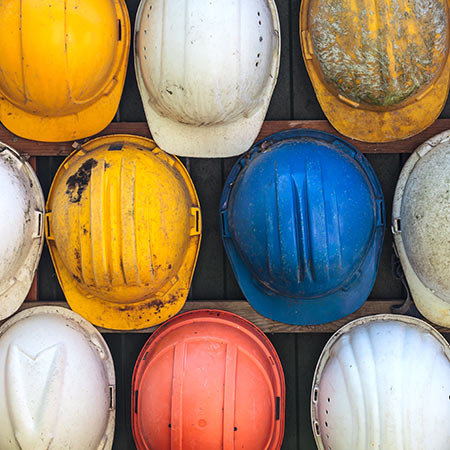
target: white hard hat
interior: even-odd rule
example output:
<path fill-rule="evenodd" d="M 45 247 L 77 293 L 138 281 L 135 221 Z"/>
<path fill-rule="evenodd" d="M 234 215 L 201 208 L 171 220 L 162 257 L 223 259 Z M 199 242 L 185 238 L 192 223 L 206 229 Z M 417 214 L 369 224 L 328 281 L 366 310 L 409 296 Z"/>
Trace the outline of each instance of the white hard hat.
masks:
<path fill-rule="evenodd" d="M 88 322 L 72 311 L 64 308 L 49 306 L 42 306 L 25 310 L 14 316 L 0 327 L 0 449 L 5 450 L 45 450 L 49 449 L 94 450 L 110 450 L 113 443 L 115 415 L 115 379 L 113 362 L 108 347 L 99 332 Z"/>
<path fill-rule="evenodd" d="M 361 318 L 348 324 L 336 332 L 327 343 L 320 357 L 314 376 L 311 403 L 311 412 L 314 435 L 319 450 L 448 450 L 450 441 L 450 346 L 434 328 L 419 319 L 403 316 L 386 314 Z"/>
<path fill-rule="evenodd" d="M 278 14 L 274 0 L 141 0 L 136 19 L 135 52 L 135 65 L 138 84 L 150 130 L 154 139 L 163 150 L 173 154 L 192 157 L 225 157 L 241 154 L 248 150 L 260 131 L 277 79 L 280 60 L 280 28 Z"/>
<path fill-rule="evenodd" d="M 0 320 L 12 315 L 21 305 L 29 291 L 41 254 L 44 240 L 43 223 L 43 217 L 45 206 L 43 194 L 38 180 L 31 166 L 21 158 L 18 152 L 0 141 L 0 209 L 2 216 L 0 223 L 0 256 Z"/>
<path fill-rule="evenodd" d="M 418 147 L 404 165 L 397 184 L 393 202 L 392 227 L 395 244 L 411 294 L 418 309 L 429 320 L 444 327 L 450 327 L 450 130 L 435 136 Z"/>

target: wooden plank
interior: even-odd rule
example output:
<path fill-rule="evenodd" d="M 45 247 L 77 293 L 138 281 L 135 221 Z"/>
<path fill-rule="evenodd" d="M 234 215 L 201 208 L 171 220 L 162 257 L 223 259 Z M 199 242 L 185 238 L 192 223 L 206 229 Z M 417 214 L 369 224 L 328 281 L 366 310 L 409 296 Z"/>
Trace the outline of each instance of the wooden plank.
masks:
<path fill-rule="evenodd" d="M 201 301 L 190 301 L 186 302 L 181 312 L 186 312 L 201 309 L 216 309 L 231 312 L 239 315 L 250 321 L 261 329 L 264 333 L 333 333 L 349 322 L 358 318 L 376 314 L 387 314 L 391 312 L 391 307 L 402 304 L 402 300 L 388 300 L 384 301 L 374 300 L 368 301 L 356 312 L 336 321 L 326 324 L 311 326 L 299 326 L 286 324 L 274 321 L 262 316 L 253 309 L 247 301 L 219 300 L 205 300 Z M 48 302 L 42 300 L 35 302 L 26 302 L 21 306 L 20 310 L 36 306 L 51 305 L 69 308 L 67 302 Z M 152 327 L 134 331 L 122 331 L 126 333 L 151 333 L 158 327 Z M 450 333 L 450 329 L 433 325 L 440 332 Z M 121 331 L 98 328 L 103 333 L 117 332 Z"/>
<path fill-rule="evenodd" d="M 443 131 L 450 129 L 450 119 L 438 119 L 433 125 L 421 133 L 411 138 L 400 141 L 388 143 L 364 143 L 346 138 L 340 134 L 325 120 L 299 120 L 265 121 L 257 139 L 258 140 L 262 139 L 274 133 L 284 130 L 300 128 L 310 128 L 325 131 L 341 137 L 355 145 L 358 149 L 364 153 L 386 154 L 399 153 L 410 153 L 426 140 L 435 135 Z M 12 146 L 14 148 L 26 156 L 63 156 L 69 154 L 73 149 L 73 142 L 53 143 L 32 141 L 15 136 L 0 124 L 0 141 Z M 146 137 L 150 137 L 150 133 L 146 122 L 114 122 L 96 136 L 112 134 L 133 134 Z M 79 141 L 81 143 L 89 139 Z"/>

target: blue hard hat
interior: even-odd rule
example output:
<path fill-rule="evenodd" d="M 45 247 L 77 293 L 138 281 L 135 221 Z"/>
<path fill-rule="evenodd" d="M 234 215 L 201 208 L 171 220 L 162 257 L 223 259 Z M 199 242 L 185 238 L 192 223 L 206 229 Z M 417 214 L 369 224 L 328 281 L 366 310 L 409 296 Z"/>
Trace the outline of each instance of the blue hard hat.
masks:
<path fill-rule="evenodd" d="M 265 316 L 277 321 L 298 325 L 321 324 L 341 318 L 357 310 L 367 298 L 374 284 L 383 242 L 385 223 L 383 194 L 378 180 L 368 161 L 357 149 L 338 137 L 321 131 L 301 129 L 277 133 L 256 144 L 237 161 L 228 177 L 222 194 L 220 211 L 223 242 L 229 259 L 242 291 L 255 310 Z"/>

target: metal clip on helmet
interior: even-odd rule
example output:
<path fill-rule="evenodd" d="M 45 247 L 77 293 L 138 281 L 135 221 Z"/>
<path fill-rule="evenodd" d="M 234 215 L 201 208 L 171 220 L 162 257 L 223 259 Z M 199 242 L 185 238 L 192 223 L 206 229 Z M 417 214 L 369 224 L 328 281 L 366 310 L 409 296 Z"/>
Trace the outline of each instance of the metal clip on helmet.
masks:
<path fill-rule="evenodd" d="M 29 292 L 40 258 L 44 242 L 43 219 L 45 204 L 43 195 L 39 181 L 30 165 L 13 149 L 0 141 L 0 209 L 2 216 L 0 223 L 0 234 L 2 238 L 0 244 L 0 320 L 8 317 L 14 313 L 20 306 Z"/>
<path fill-rule="evenodd" d="M 243 318 L 227 312 L 212 310 L 199 310 L 177 316 L 160 327 L 149 339 L 142 350 L 135 366 L 132 383 L 132 427 L 137 450 L 168 449 L 198 450 L 203 449 L 214 450 L 246 448 L 272 450 L 280 450 L 283 438 L 284 426 L 285 385 L 283 371 L 277 353 L 268 339 L 258 328 Z"/>
<path fill-rule="evenodd" d="M 374 284 L 384 236 L 384 211 L 383 194 L 373 169 L 361 153 L 344 141 L 330 134 L 312 130 L 294 130 L 275 134 L 258 143 L 235 164 L 228 178 L 221 198 L 222 234 L 225 248 L 235 275 L 244 294 L 256 311 L 274 320 L 297 325 L 312 325 L 332 321 L 352 313 L 364 303 Z"/>
<path fill-rule="evenodd" d="M 62 1 L 23 0 L 0 2 L 0 120 L 4 126 L 17 135 L 33 140 L 54 142 L 78 139 L 98 133 L 111 122 L 119 104 L 126 73 L 130 41 L 130 25 L 125 0 L 92 0 Z"/>
<path fill-rule="evenodd" d="M 49 193 L 46 218 L 46 237 L 59 280 L 68 302 L 72 308 L 97 326 L 115 329 L 136 329 L 148 327 L 161 323 L 177 313 L 185 302 L 191 282 L 200 245 L 201 231 L 200 207 L 195 189 L 187 171 L 177 158 L 163 152 L 149 139 L 127 135 L 114 135 L 91 140 L 69 156 L 58 170 Z"/>
<path fill-rule="evenodd" d="M 243 153 L 252 145 L 260 130 L 277 80 L 280 60 L 280 26 L 275 0 L 216 0 L 212 2 L 201 0 L 141 0 L 136 20 L 135 53 L 136 76 L 150 130 L 154 139 L 163 150 L 173 154 L 191 157 L 227 157 Z"/>
<path fill-rule="evenodd" d="M 341 133 L 352 138 L 369 142 L 387 142 L 410 137 L 420 132 L 432 124 L 439 115 L 446 101 L 449 88 L 450 67 L 449 46 L 449 15 L 448 0 L 429 0 L 425 6 L 422 0 L 414 0 L 399 3 L 394 0 L 379 0 L 372 2 L 360 2 L 320 0 L 304 0 L 301 5 L 300 20 L 300 34 L 304 61 L 320 104 L 329 121 Z"/>
<path fill-rule="evenodd" d="M 450 232 L 449 214 L 450 210 L 449 174 L 450 170 L 450 130 L 435 136 L 419 146 L 404 165 L 397 184 L 393 202 L 392 227 L 395 244 L 411 294 L 418 309 L 429 320 L 442 326 L 450 327 L 450 244 L 449 240 Z"/>
<path fill-rule="evenodd" d="M 319 450 L 419 450 L 448 450 L 450 441 L 450 346 L 436 330 L 421 320 L 404 316 L 378 315 L 359 319 L 348 324 L 336 332 L 325 346 L 317 365 L 314 377 L 311 401 L 311 416 L 314 435 Z"/>
<path fill-rule="evenodd" d="M 108 347 L 99 332 L 79 315 L 67 309 L 50 306 L 42 306 L 23 311 L 4 323 L 0 328 L 0 414 L 0 449 L 5 450 L 36 450 L 59 449 L 84 450 L 110 450 L 113 444 L 115 416 L 115 381 L 114 366 Z"/>

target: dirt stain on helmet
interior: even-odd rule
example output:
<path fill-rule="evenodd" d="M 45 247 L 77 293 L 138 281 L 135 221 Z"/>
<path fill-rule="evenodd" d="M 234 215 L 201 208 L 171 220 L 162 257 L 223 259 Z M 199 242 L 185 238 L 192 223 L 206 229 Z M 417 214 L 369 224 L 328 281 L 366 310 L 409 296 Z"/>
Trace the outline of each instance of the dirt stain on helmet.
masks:
<path fill-rule="evenodd" d="M 74 175 L 69 177 L 66 183 L 67 188 L 66 192 L 69 196 L 69 201 L 73 203 L 79 203 L 82 195 L 86 188 L 89 183 L 91 175 L 92 169 L 98 165 L 97 161 L 92 158 L 84 162 Z"/>

